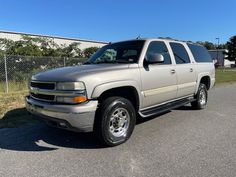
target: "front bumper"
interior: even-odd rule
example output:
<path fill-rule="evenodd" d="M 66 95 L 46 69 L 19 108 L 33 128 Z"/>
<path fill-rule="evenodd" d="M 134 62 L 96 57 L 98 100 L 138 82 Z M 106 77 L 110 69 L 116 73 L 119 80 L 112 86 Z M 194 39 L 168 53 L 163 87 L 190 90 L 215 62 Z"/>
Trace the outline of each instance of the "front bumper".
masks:
<path fill-rule="evenodd" d="M 27 96 L 25 100 L 26 109 L 33 115 L 37 118 L 38 118 L 44 121 L 50 125 L 55 126 L 59 128 L 82 132 L 88 132 L 93 131 L 93 127 L 94 123 L 96 108 L 97 110 L 98 101 L 96 100 L 92 100 L 86 103 L 85 103 L 78 105 L 66 105 L 52 104 L 40 101 L 35 100 Z"/>

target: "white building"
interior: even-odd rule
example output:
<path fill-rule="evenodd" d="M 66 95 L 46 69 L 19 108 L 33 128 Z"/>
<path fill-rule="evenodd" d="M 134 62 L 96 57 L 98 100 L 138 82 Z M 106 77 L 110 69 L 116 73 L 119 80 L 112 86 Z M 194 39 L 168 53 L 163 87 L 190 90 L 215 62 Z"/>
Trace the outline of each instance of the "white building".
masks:
<path fill-rule="evenodd" d="M 14 40 L 12 41 L 17 41 L 21 39 L 22 35 L 28 35 L 32 37 L 43 37 L 52 39 L 56 44 L 61 45 L 68 45 L 74 42 L 76 42 L 80 43 L 79 48 L 82 50 L 89 47 L 101 47 L 107 44 L 107 42 L 98 41 L 88 40 L 74 38 L 70 38 L 55 36 L 44 35 L 38 34 L 23 33 L 19 32 L 5 31 L 1 31 L 0 29 L 0 38 L 4 38 Z"/>

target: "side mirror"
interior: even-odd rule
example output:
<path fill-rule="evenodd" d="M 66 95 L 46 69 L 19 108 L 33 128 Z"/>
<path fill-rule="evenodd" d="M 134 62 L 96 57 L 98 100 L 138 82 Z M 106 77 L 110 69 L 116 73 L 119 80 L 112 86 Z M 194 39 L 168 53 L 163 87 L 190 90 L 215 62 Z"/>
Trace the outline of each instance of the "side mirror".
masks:
<path fill-rule="evenodd" d="M 152 54 L 148 54 L 147 58 L 147 62 L 148 64 L 163 63 L 164 61 L 164 56 L 162 54 L 158 53 L 150 53 Z"/>

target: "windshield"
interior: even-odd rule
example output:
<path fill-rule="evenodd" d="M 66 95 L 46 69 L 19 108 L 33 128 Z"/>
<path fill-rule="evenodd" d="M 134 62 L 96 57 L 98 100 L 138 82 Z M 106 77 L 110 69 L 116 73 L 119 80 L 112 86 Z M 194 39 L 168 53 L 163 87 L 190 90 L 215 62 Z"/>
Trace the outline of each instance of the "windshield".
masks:
<path fill-rule="evenodd" d="M 118 42 L 119 43 L 110 44 L 103 47 L 99 50 L 87 61 L 83 64 L 90 64 L 109 63 L 137 63 L 143 46 L 145 41 L 139 40 L 136 41 Z"/>

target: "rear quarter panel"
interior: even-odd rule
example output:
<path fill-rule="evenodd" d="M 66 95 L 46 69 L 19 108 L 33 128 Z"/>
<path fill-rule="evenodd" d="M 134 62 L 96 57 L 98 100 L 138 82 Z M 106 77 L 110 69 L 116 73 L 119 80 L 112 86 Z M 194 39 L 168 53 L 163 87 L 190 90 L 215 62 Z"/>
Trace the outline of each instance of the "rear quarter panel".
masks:
<path fill-rule="evenodd" d="M 210 78 L 210 89 L 214 86 L 215 82 L 215 67 L 212 61 L 212 63 L 205 62 L 207 63 L 196 63 L 195 66 L 196 71 L 197 75 L 197 86 L 195 92 L 196 93 L 197 93 L 199 84 L 200 84 L 201 78 L 205 76 L 209 76 Z"/>

